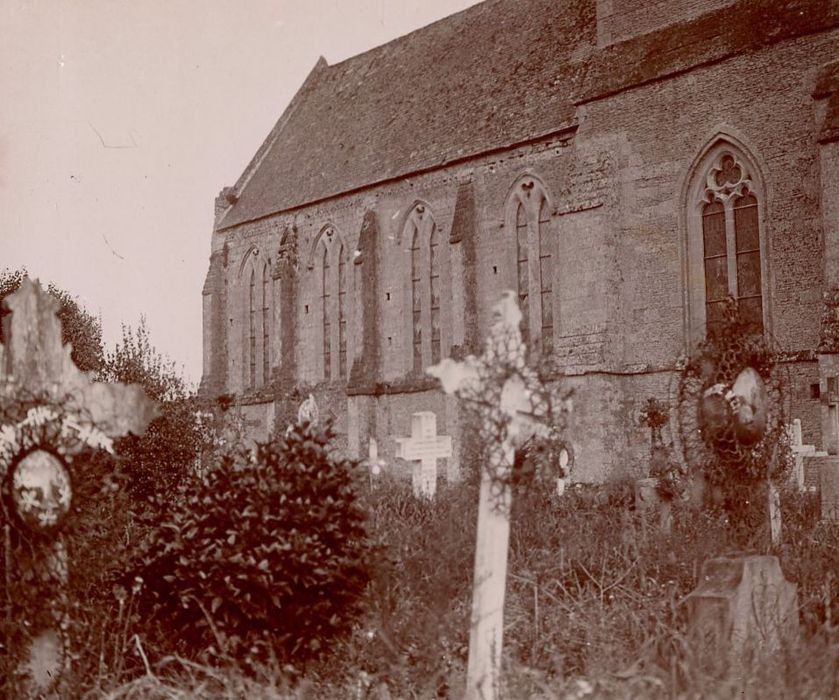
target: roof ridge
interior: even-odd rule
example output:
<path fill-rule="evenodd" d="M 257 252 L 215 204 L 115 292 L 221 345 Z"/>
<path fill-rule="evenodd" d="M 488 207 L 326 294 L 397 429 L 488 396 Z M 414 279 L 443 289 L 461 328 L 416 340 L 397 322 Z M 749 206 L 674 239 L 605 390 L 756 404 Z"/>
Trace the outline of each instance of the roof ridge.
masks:
<path fill-rule="evenodd" d="M 393 38 L 381 44 L 376 45 L 332 64 L 327 64 L 329 68 L 334 69 L 339 67 L 346 63 L 359 59 L 369 54 L 380 50 L 391 45 L 401 42 L 411 36 L 423 33 L 433 28 L 442 23 L 450 22 L 453 18 L 473 12 L 477 12 L 478 8 L 485 9 L 485 7 L 493 3 L 503 2 L 505 0 L 481 0 L 473 4 L 458 11 L 444 16 L 427 24 Z"/>

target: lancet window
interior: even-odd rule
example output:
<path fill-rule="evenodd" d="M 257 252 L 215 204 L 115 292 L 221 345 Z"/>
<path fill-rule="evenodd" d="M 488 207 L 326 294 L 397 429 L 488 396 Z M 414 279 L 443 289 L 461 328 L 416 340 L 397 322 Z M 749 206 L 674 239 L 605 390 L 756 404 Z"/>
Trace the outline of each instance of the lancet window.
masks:
<path fill-rule="evenodd" d="M 443 297 L 442 268 L 444 251 L 439 230 L 432 214 L 425 205 L 420 203 L 413 208 L 406 221 L 404 238 L 409 244 L 411 281 L 410 294 L 411 313 L 410 317 L 411 368 L 417 373 L 442 359 L 444 335 L 443 320 Z"/>
<path fill-rule="evenodd" d="M 324 379 L 329 380 L 346 377 L 348 365 L 347 338 L 348 305 L 348 270 L 347 249 L 337 232 L 331 225 L 322 231 L 316 246 L 319 266 L 319 281 L 321 301 L 322 363 Z"/>
<path fill-rule="evenodd" d="M 553 349 L 554 330 L 553 287 L 553 241 L 550 222 L 550 205 L 545 189 L 537 178 L 526 176 L 517 182 L 508 198 L 507 215 L 508 230 L 513 229 L 515 233 L 516 263 L 516 282 L 519 305 L 522 312 L 522 335 L 525 343 L 536 348 L 543 354 L 550 354 Z"/>

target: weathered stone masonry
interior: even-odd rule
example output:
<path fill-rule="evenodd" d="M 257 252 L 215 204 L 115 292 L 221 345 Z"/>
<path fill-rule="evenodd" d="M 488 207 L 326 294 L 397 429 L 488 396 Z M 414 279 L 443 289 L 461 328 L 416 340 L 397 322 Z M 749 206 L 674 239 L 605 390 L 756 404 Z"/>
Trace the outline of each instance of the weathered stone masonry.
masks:
<path fill-rule="evenodd" d="M 639 474 L 644 468 L 648 437 L 636 418 L 647 397 L 673 397 L 679 361 L 703 332 L 708 290 L 703 261 L 703 179 L 730 152 L 755 192 L 762 323 L 789 359 L 789 418 L 802 418 L 805 442 L 821 445 L 826 435 L 827 378 L 838 364 L 829 353 L 818 355 L 824 291 L 839 286 L 834 269 L 839 253 L 836 135 L 836 50 L 839 45 L 839 4 L 828 0 L 751 3 L 744 0 L 662 0 L 653 14 L 646 3 L 491 0 L 333 67 L 321 59 L 238 183 L 220 194 L 204 298 L 205 347 L 202 391 L 209 396 L 232 393 L 258 439 L 292 419 L 301 400 L 312 392 L 355 456 L 366 456 L 367 438 L 376 436 L 385 461 L 393 461 L 395 438 L 409 434 L 411 412 L 434 410 L 440 433 L 452 435 L 457 469 L 463 433 L 456 405 L 414 366 L 416 352 L 426 361 L 438 343 L 444 356 L 478 352 L 500 290 L 529 288 L 552 315 L 532 320 L 531 329 L 554 328 L 549 355 L 558 379 L 575 391 L 572 433 L 580 479 L 596 481 L 612 473 Z M 258 386 L 247 386 L 254 322 L 248 320 L 248 284 L 238 272 L 253 249 L 265 256 L 271 268 L 270 379 Z M 327 227 L 344 244 L 347 304 L 341 311 L 315 252 Z M 515 192 L 544 192 L 543 222 L 517 220 Z M 325 378 L 324 351 L 339 350 L 346 345 L 346 376 Z M 750 285 L 729 256 L 729 286 Z M 412 243 L 412 220 L 427 227 L 423 245 Z M 343 317 L 345 336 L 333 327 Z"/>

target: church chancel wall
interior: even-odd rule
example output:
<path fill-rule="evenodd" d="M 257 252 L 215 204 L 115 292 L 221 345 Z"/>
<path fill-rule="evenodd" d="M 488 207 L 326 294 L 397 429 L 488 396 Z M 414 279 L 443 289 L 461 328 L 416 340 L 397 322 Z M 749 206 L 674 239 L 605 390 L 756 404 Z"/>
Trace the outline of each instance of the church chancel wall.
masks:
<path fill-rule="evenodd" d="M 440 470 L 457 472 L 466 442 L 457 406 L 423 370 L 443 358 L 479 353 L 501 290 L 513 289 L 524 312 L 522 331 L 534 361 L 575 393 L 571 426 L 577 479 L 595 480 L 643 471 L 649 440 L 637 417 L 647 397 L 673 398 L 679 360 L 716 320 L 720 300 L 731 294 L 786 354 L 790 418 L 800 418 L 805 444 L 822 444 L 818 361 L 826 237 L 820 176 L 824 122 L 836 117 L 813 97 L 817 79 L 829 66 L 839 42 L 839 12 L 830 3 L 810 2 L 804 20 L 791 3 L 771 3 L 758 30 L 748 3 L 673 3 L 672 22 L 647 27 L 640 14 L 635 35 L 604 41 L 604 2 L 525 2 L 491 0 L 333 67 L 320 61 L 237 184 L 218 196 L 210 268 L 204 290 L 205 362 L 202 390 L 208 395 L 232 394 L 255 437 L 293 420 L 300 402 L 311 393 L 353 456 L 366 457 L 370 437 L 386 464 L 393 464 L 415 413 L 434 412 L 437 435 L 451 437 L 452 453 Z"/>

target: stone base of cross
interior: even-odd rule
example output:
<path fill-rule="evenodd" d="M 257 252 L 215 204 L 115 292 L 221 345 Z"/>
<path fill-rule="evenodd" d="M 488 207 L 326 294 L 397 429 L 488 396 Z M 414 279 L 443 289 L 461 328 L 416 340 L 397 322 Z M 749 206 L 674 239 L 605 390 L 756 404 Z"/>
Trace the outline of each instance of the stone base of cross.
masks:
<path fill-rule="evenodd" d="M 438 436 L 436 428 L 436 415 L 429 411 L 425 411 L 412 414 L 411 431 L 411 438 L 397 438 L 397 457 L 410 461 L 415 463 L 412 474 L 412 483 L 414 492 L 417 497 L 422 496 L 433 498 L 436 492 L 437 476 L 437 460 L 443 458 L 450 458 L 452 454 L 452 441 L 450 436 Z"/>

